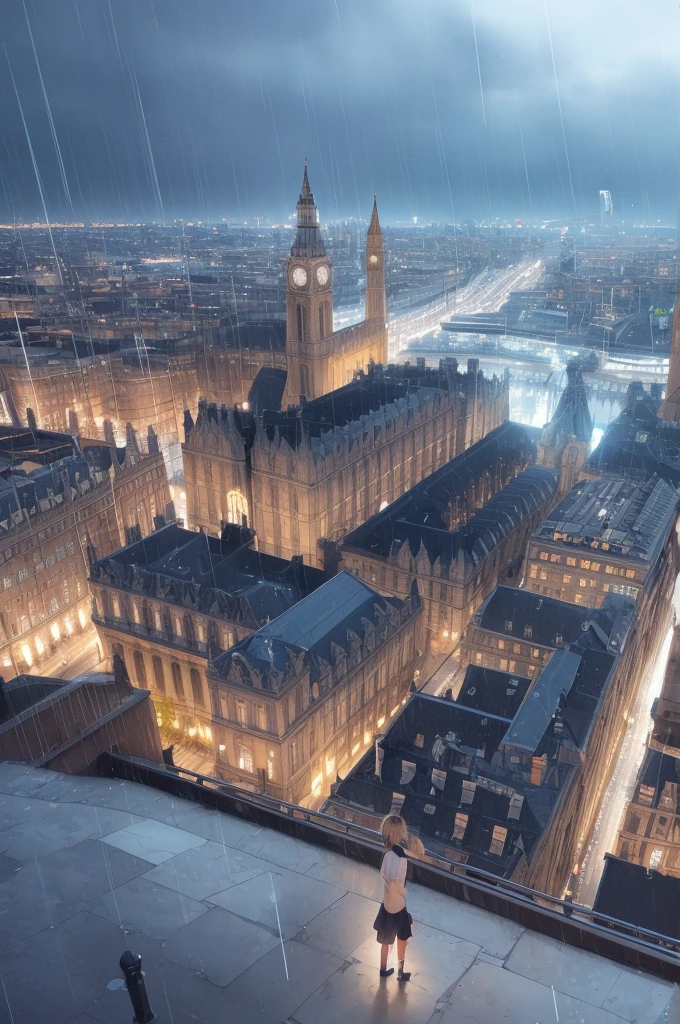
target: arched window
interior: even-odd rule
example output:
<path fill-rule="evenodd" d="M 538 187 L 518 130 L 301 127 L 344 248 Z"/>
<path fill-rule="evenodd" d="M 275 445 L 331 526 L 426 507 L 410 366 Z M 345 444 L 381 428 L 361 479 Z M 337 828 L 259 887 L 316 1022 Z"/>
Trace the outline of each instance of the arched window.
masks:
<path fill-rule="evenodd" d="M 183 700 L 184 698 L 184 692 L 182 674 L 180 666 L 177 662 L 172 662 L 171 666 L 173 685 L 176 697 Z"/>
<path fill-rule="evenodd" d="M 199 672 L 194 668 L 190 668 L 190 674 L 192 691 L 194 702 L 200 705 L 204 705 L 204 697 L 203 688 Z"/>
<path fill-rule="evenodd" d="M 164 675 L 163 664 L 159 656 L 153 656 L 152 663 L 153 661 L 153 668 L 155 684 L 159 693 L 165 694 L 166 690 L 166 687 Z"/>
<path fill-rule="evenodd" d="M 134 651 L 133 657 L 135 676 L 138 688 L 147 688 L 147 681 L 144 660 L 142 653 L 139 651 Z"/>
<path fill-rule="evenodd" d="M 244 520 L 247 525 L 248 513 L 248 502 L 244 495 L 238 490 L 234 490 L 227 493 L 227 522 L 239 525 L 244 525 Z"/>
<path fill-rule="evenodd" d="M 299 303 L 296 306 L 296 336 L 298 342 L 303 342 L 305 339 L 306 330 L 305 317 L 305 307 Z"/>

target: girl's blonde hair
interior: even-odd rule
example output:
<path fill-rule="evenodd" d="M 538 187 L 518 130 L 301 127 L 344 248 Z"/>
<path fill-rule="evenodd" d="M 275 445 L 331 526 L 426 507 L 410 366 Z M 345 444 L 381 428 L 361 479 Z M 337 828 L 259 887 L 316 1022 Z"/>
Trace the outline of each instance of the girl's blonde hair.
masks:
<path fill-rule="evenodd" d="M 389 814 L 383 820 L 381 824 L 381 831 L 384 845 L 387 850 L 391 850 L 393 846 L 398 845 L 407 841 L 408 835 L 405 821 L 401 816 L 394 814 Z"/>

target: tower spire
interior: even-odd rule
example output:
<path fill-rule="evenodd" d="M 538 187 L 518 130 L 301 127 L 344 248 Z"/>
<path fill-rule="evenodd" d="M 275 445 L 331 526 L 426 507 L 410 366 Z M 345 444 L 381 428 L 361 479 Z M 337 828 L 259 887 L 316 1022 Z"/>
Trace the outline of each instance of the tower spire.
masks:
<path fill-rule="evenodd" d="M 307 161 L 305 157 L 302 185 L 297 205 L 297 229 L 295 241 L 291 249 L 291 256 L 302 258 L 318 258 L 326 255 L 323 241 L 320 232 L 318 222 L 318 212 L 309 183 Z"/>
<path fill-rule="evenodd" d="M 374 198 L 371 218 L 368 230 L 368 236 L 377 235 L 381 235 L 381 230 L 378 213 L 377 204 L 377 197 L 375 191 L 372 197 Z"/>

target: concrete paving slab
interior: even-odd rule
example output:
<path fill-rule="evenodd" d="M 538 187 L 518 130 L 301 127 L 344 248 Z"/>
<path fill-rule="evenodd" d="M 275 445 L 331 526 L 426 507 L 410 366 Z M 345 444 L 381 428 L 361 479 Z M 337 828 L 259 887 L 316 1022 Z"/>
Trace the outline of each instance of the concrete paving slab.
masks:
<path fill-rule="evenodd" d="M 267 953 L 224 989 L 225 996 L 230 1005 L 233 1020 L 249 1020 L 252 1013 L 276 1020 L 285 1020 L 295 1014 L 299 1006 L 309 998 L 315 990 L 345 965 L 341 959 L 295 941 L 286 941 L 282 950 L 280 944 Z"/>
<path fill-rule="evenodd" d="M 148 819 L 136 822 L 124 828 L 102 837 L 101 841 L 158 865 L 187 850 L 202 846 L 207 842 L 204 838 L 163 823 Z"/>
<path fill-rule="evenodd" d="M 198 900 L 204 899 L 263 873 L 269 869 L 269 865 L 265 862 L 233 848 L 227 847 L 212 841 L 205 841 L 202 847 L 188 850 L 150 870 L 145 877 L 151 881 L 159 883 Z"/>
<path fill-rule="evenodd" d="M 187 967 L 216 985 L 224 987 L 229 984 L 280 942 L 279 938 L 266 929 L 216 907 L 178 931 L 167 941 L 165 951 L 168 959 Z"/>
<path fill-rule="evenodd" d="M 88 906 L 88 911 L 121 925 L 128 931 L 139 931 L 152 938 L 165 939 L 179 929 L 207 912 L 206 905 L 144 878 L 137 878 L 109 891 L 99 900 L 92 901 Z"/>
<path fill-rule="evenodd" d="M 362 940 L 376 937 L 372 927 L 379 908 L 379 903 L 353 893 L 349 892 L 309 922 L 295 937 L 298 942 L 309 945 L 344 959 L 356 948 L 358 936 Z"/>
<path fill-rule="evenodd" d="M 345 894 L 344 890 L 301 875 L 277 869 L 273 871 L 265 873 L 210 897 L 209 901 L 231 912 L 265 927 L 278 936 L 280 927 L 284 939 L 292 938 L 321 912 L 334 904 Z"/>

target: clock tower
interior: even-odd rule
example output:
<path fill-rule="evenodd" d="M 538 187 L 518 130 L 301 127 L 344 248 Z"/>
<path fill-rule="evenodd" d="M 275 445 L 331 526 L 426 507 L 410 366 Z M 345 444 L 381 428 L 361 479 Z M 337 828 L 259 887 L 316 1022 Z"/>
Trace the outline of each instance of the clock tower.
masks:
<path fill-rule="evenodd" d="M 378 215 L 376 198 L 374 193 L 374 201 L 371 219 L 367 235 L 366 254 L 366 281 L 365 304 L 365 317 L 367 321 L 379 321 L 382 327 L 386 326 L 387 319 L 384 262 L 383 240 Z"/>
<path fill-rule="evenodd" d="M 309 400 L 317 395 L 313 375 L 314 345 L 333 333 L 331 271 L 318 223 L 318 213 L 308 180 L 307 165 L 305 160 L 303 180 L 297 207 L 297 231 L 286 265 L 287 289 L 286 302 L 287 318 L 286 347 L 288 358 L 288 377 L 286 396 L 290 402 L 297 403 L 302 395 Z"/>

